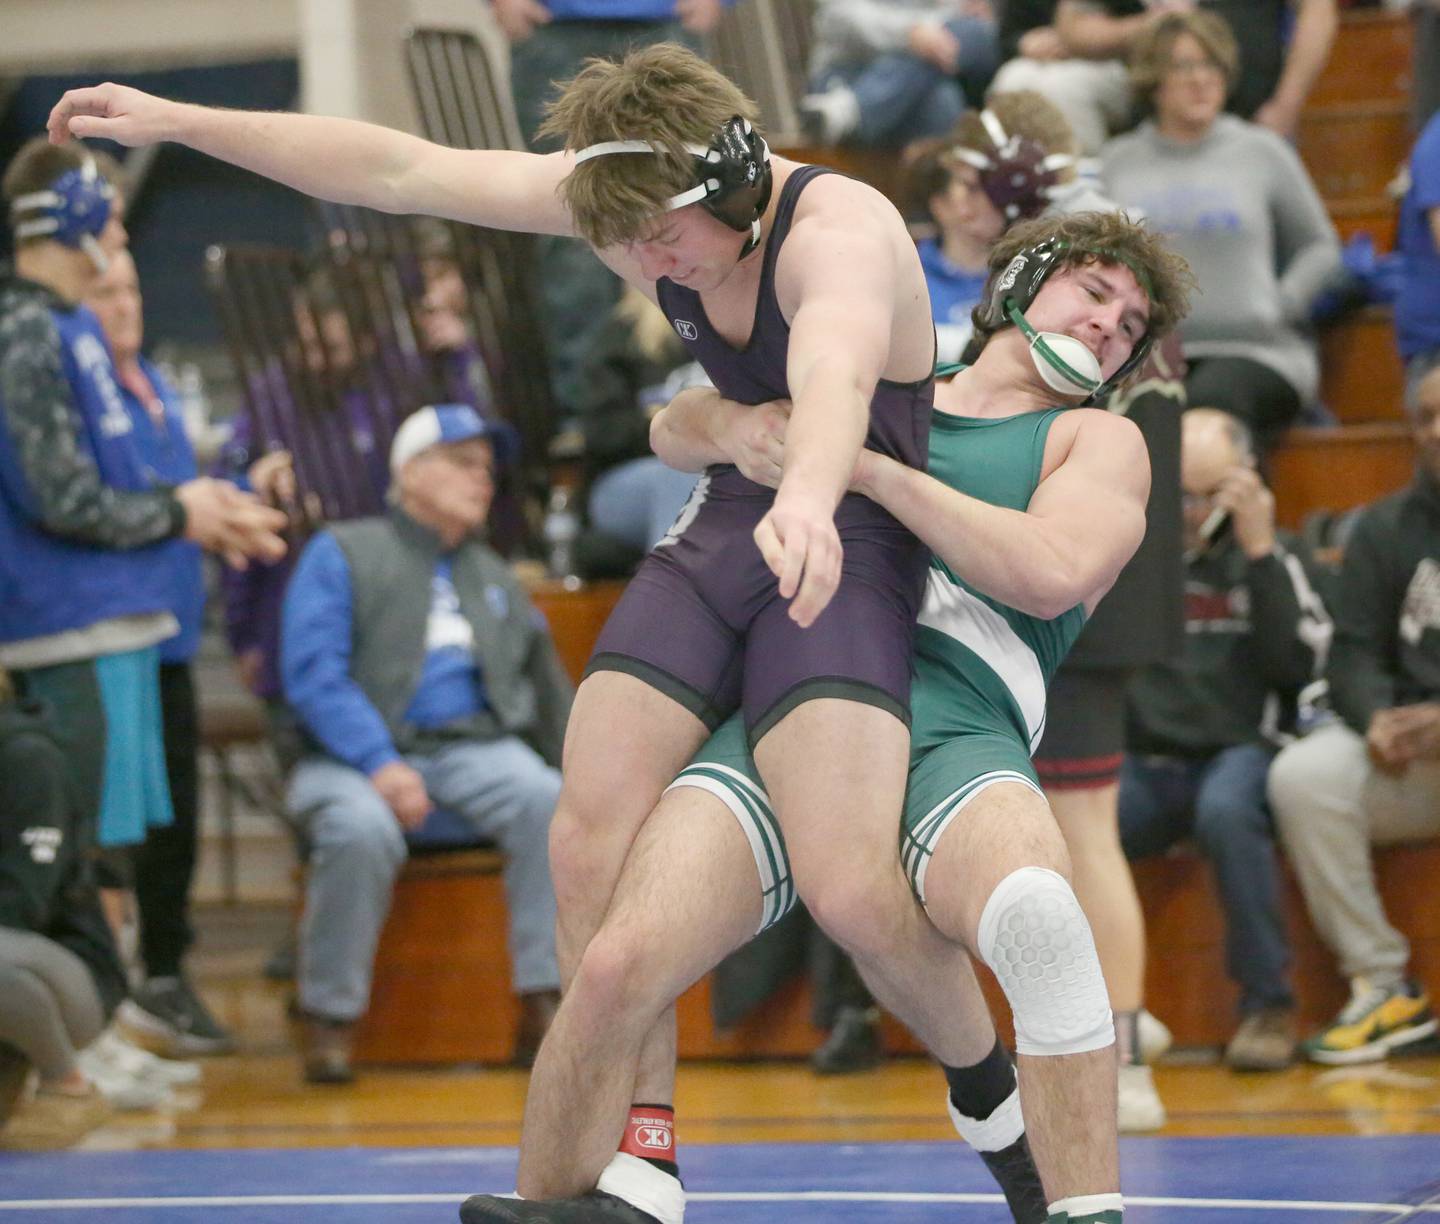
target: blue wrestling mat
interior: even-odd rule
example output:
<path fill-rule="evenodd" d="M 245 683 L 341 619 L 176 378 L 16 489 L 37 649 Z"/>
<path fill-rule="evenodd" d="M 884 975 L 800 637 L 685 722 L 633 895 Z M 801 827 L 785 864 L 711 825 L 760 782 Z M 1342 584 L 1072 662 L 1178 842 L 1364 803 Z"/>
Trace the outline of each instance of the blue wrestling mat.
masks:
<path fill-rule="evenodd" d="M 339 1149 L 0 1154 L 0 1222 L 100 1221 L 115 1224 L 453 1224 L 460 1199 L 473 1192 L 505 1192 L 513 1187 L 515 1151 L 501 1148 Z M 1122 1140 L 1128 1221 L 1137 1224 L 1288 1224 L 1440 1220 L 1440 1136 L 1185 1139 Z M 687 1224 L 1001 1224 L 1010 1219 L 977 1157 L 956 1143 L 693 1145 L 682 1152 L 690 1199 Z"/>

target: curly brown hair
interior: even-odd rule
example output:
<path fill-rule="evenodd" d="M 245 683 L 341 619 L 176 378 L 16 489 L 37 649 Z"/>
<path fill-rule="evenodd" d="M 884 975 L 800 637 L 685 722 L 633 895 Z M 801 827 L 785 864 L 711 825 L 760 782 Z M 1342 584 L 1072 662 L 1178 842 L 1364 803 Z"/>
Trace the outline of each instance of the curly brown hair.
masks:
<path fill-rule="evenodd" d="M 661 43 L 630 52 L 620 62 L 592 57 L 550 106 L 539 136 L 561 138 L 568 149 L 577 150 L 599 142 L 634 139 L 648 141 L 659 150 L 654 154 L 622 154 L 598 157 L 575 168 L 559 188 L 579 234 L 596 248 L 632 241 L 663 211 L 666 200 L 696 184 L 696 166 L 687 144 L 708 147 L 721 127 L 737 114 L 757 127 L 758 107 L 734 83 L 691 50 L 674 43 Z"/>
<path fill-rule="evenodd" d="M 1038 218 L 1011 226 L 991 251 L 986 289 L 973 317 L 976 340 L 982 345 L 998 330 L 984 318 L 996 278 L 1004 271 L 1016 256 L 1047 241 L 1061 247 L 1056 268 L 1103 263 L 1128 267 L 1148 296 L 1151 306 L 1147 332 L 1156 341 L 1172 331 L 1187 315 L 1195 279 L 1186 260 L 1170 248 L 1162 236 L 1124 213 L 1093 211 Z"/>
<path fill-rule="evenodd" d="M 1147 26 L 1131 49 L 1129 75 L 1136 102 L 1148 113 L 1153 112 L 1155 95 L 1162 80 L 1169 67 L 1174 44 L 1187 33 L 1198 41 L 1206 55 L 1225 76 L 1227 92 L 1234 87 L 1239 71 L 1239 47 L 1231 27 L 1223 16 L 1206 10 L 1168 13 Z"/>

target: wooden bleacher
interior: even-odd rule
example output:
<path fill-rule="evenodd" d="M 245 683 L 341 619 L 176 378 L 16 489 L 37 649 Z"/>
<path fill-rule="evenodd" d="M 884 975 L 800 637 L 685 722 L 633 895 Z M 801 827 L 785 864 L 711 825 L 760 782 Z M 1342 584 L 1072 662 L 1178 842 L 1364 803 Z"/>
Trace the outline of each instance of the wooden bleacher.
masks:
<path fill-rule="evenodd" d="M 504 908 L 498 856 L 486 851 L 417 858 L 404 869 L 379 951 L 372 1007 L 357 1036 L 360 1061 L 399 1063 L 505 1062 L 510 1053 L 518 1010 L 510 990 L 504 948 Z M 1293 529 L 1313 510 L 1347 508 L 1374 500 L 1404 485 L 1413 467 L 1413 450 L 1401 406 L 1402 375 L 1388 311 L 1372 308 L 1328 327 L 1322 333 L 1322 397 L 1341 424 L 1333 428 L 1292 430 L 1270 457 L 1279 521 Z M 1370 10 L 1345 13 L 1335 50 L 1302 120 L 1298 144 L 1343 238 L 1366 231 L 1383 251 L 1393 245 L 1396 207 L 1383 191 L 1410 147 L 1405 118 L 1410 68 L 1409 26 L 1404 14 Z M 1225 975 L 1221 916 L 1206 864 L 1191 852 L 1136 864 L 1136 877 L 1148 923 L 1147 1001 L 1183 1045 L 1221 1045 L 1232 1032 L 1235 988 Z M 803 1057 L 823 1038 L 810 1022 L 810 999 L 804 982 L 794 981 L 734 1032 L 716 1033 L 709 1017 L 709 981 L 701 981 L 679 1001 L 679 1051 L 682 1058 Z M 1440 877 L 1440 842 L 1380 849 L 1376 864 L 1388 911 L 1412 941 L 1415 973 L 1440 985 L 1440 911 L 1431 900 L 1431 882 Z M 549 620 L 566 666 L 577 679 L 596 635 L 623 587 L 615 582 L 568 589 L 556 583 L 538 586 L 534 597 Z M 1285 905 L 1295 956 L 1294 977 L 1304 1025 L 1316 1026 L 1334 1014 L 1346 994 L 1331 957 L 1313 933 L 1287 871 Z M 786 149 L 787 156 L 833 164 L 889 193 L 897 189 L 894 154 L 834 149 Z M 895 1054 L 920 1051 L 902 1028 L 887 1020 L 886 1045 Z M 997 1018 L 1009 1015 L 992 978 L 981 970 Z"/>

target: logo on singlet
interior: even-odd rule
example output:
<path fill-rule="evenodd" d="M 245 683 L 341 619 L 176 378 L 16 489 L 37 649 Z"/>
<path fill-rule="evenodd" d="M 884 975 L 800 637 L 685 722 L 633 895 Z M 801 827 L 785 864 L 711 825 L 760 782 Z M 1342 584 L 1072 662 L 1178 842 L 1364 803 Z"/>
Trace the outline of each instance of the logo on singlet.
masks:
<path fill-rule="evenodd" d="M 675 329 L 681 338 L 688 341 L 695 341 L 698 337 L 698 331 L 694 323 L 690 321 L 677 318 L 674 322 Z"/>

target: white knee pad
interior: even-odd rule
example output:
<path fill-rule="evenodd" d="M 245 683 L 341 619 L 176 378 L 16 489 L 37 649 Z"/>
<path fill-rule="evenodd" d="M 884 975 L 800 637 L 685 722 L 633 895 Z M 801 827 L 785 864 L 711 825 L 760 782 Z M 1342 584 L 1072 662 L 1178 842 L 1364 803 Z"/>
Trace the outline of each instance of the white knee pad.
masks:
<path fill-rule="evenodd" d="M 1115 1042 L 1112 1013 L 1090 926 L 1069 884 L 1055 871 L 1032 866 L 1019 869 L 1001 881 L 987 902 L 979 922 L 978 950 L 997 978 L 1013 1010 L 1017 1052 L 1032 1055 L 1067 1055 L 1098 1050 Z"/>

